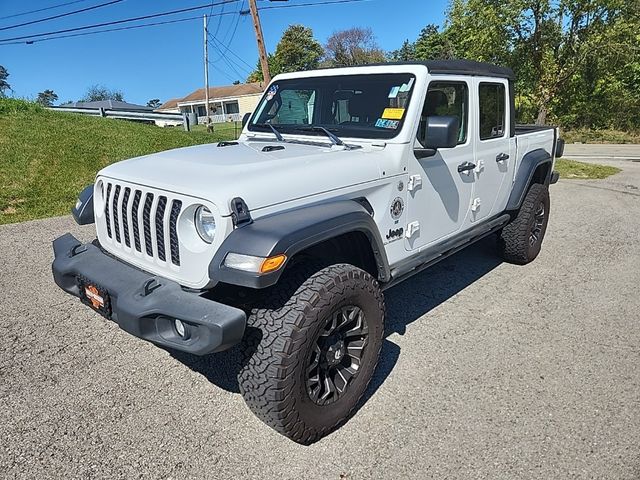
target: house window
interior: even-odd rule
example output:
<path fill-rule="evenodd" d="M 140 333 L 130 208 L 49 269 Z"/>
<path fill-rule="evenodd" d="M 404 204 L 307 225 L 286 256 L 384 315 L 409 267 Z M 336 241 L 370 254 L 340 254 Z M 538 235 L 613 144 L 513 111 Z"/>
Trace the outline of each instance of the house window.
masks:
<path fill-rule="evenodd" d="M 230 102 L 224 104 L 224 108 L 225 114 L 238 114 L 239 112 L 239 106 L 238 102 Z"/>
<path fill-rule="evenodd" d="M 204 105 L 197 107 L 197 112 L 198 116 L 206 116 L 206 110 Z"/>

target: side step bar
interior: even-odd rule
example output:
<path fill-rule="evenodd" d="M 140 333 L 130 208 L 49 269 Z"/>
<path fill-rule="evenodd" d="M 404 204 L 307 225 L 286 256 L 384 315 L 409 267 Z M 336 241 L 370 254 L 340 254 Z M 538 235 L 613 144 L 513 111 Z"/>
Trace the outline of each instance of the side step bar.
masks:
<path fill-rule="evenodd" d="M 477 241 L 499 230 L 512 220 L 510 214 L 504 214 L 491 220 L 482 223 L 474 227 L 460 236 L 446 240 L 440 244 L 433 246 L 406 260 L 400 264 L 391 271 L 391 280 L 382 285 L 382 289 L 386 290 L 432 266 L 442 260 L 456 253 Z M 414 268 L 411 267 L 416 264 L 419 265 Z"/>

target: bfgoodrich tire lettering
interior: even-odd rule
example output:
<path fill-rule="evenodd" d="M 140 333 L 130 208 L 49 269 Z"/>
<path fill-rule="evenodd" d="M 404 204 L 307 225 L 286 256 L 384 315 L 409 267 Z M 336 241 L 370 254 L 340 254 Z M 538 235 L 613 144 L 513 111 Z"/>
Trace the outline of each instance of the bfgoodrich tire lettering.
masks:
<path fill-rule="evenodd" d="M 299 443 L 310 444 L 331 432 L 349 418 L 369 383 L 377 363 L 382 342 L 384 327 L 384 300 L 377 281 L 366 272 L 347 263 L 327 267 L 315 272 L 304 266 L 295 267 L 283 275 L 278 285 L 264 292 L 264 297 L 252 311 L 248 319 L 248 331 L 244 345 L 245 357 L 239 376 L 240 389 L 247 404 L 259 418 L 280 433 Z M 344 392 L 329 402 L 314 401 L 309 391 L 309 368 L 317 363 L 317 347 L 319 337 L 329 331 L 327 327 L 337 312 L 354 312 L 366 322 L 366 344 L 361 356 L 357 373 L 350 379 Z"/>
<path fill-rule="evenodd" d="M 548 222 L 550 207 L 550 201 L 548 187 L 541 184 L 532 184 L 527 194 L 522 205 L 513 221 L 503 228 L 498 238 L 498 251 L 507 262 L 523 265 L 533 261 L 539 254 L 546 230 Z"/>

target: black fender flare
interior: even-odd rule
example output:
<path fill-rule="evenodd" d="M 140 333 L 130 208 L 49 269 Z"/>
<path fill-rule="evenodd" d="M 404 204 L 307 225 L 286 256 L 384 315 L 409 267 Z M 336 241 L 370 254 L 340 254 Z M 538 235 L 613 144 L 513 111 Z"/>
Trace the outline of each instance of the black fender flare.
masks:
<path fill-rule="evenodd" d="M 514 184 L 505 210 L 509 211 L 519 209 L 522 203 L 530 185 L 536 170 L 539 166 L 545 163 L 551 163 L 553 159 L 552 155 L 544 149 L 537 149 L 528 153 L 524 156 L 517 172 Z M 550 167 L 544 184 L 549 185 L 551 179 L 552 169 Z"/>
<path fill-rule="evenodd" d="M 285 253 L 288 261 L 296 254 L 314 245 L 346 233 L 361 232 L 366 235 L 370 243 L 376 261 L 379 281 L 386 282 L 390 277 L 390 270 L 383 243 L 376 224 L 369 212 L 358 202 L 351 200 L 341 200 L 289 210 L 257 219 L 250 223 L 235 229 L 223 242 L 209 265 L 209 276 L 212 281 L 254 288 L 264 288 L 277 283 L 284 268 L 265 274 L 256 274 L 229 268 L 224 265 L 225 256 L 230 252 L 266 258 Z"/>
<path fill-rule="evenodd" d="M 94 185 L 92 184 L 83 189 L 79 196 L 76 204 L 71 211 L 76 222 L 80 225 L 87 225 L 95 222 L 94 213 L 93 197 L 94 193 Z"/>

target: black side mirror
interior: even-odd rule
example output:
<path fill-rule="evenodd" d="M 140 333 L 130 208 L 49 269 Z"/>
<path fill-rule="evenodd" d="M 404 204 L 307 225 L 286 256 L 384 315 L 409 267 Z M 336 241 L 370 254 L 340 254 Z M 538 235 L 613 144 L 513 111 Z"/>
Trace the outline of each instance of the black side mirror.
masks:
<path fill-rule="evenodd" d="M 245 113 L 242 119 L 242 127 L 244 128 L 248 122 L 251 117 L 252 113 L 250 112 L 246 113 Z"/>
<path fill-rule="evenodd" d="M 459 118 L 452 116 L 429 116 L 426 120 L 426 125 L 423 131 L 425 137 L 419 139 L 421 143 L 425 148 L 416 150 L 416 155 L 419 159 L 434 155 L 438 149 L 445 148 L 452 148 L 458 145 L 459 123 Z"/>

